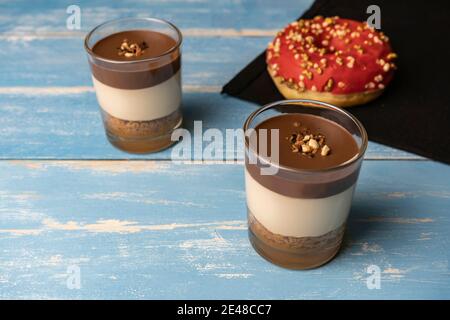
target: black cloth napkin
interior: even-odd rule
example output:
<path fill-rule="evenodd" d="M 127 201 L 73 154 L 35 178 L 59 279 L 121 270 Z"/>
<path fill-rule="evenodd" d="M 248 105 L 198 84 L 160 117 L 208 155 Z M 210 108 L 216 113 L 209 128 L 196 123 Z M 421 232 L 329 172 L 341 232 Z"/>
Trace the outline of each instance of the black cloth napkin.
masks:
<path fill-rule="evenodd" d="M 300 18 L 312 18 L 317 15 L 328 16 L 336 16 L 364 21 L 371 15 L 366 13 L 368 5 L 377 4 L 381 10 L 381 30 L 390 38 L 393 49 L 398 55 L 396 62 L 398 69 L 392 81 L 381 97 L 365 105 L 347 108 L 352 113 L 362 122 L 368 133 L 370 140 L 418 154 L 436 160 L 450 164 L 450 34 L 449 2 L 444 0 L 420 1 L 393 0 L 387 1 L 361 0 L 317 0 Z M 277 90 L 266 70 L 265 52 L 263 52 L 229 82 L 223 88 L 222 92 L 261 105 L 284 99 Z M 286 20 L 286 25 L 291 22 Z"/>

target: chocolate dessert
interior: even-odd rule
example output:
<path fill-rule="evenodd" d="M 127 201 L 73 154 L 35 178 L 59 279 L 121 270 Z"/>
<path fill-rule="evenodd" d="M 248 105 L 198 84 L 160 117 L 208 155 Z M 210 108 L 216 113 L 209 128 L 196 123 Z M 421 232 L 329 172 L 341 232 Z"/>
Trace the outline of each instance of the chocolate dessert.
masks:
<path fill-rule="evenodd" d="M 349 132 L 340 125 L 335 122 L 319 116 L 308 114 L 304 114 L 291 113 L 272 117 L 260 123 L 256 127 L 256 131 L 263 129 L 267 129 L 268 141 L 270 141 L 271 129 L 279 129 L 279 165 L 296 169 L 325 169 L 337 166 L 353 158 L 358 152 L 358 147 L 354 139 Z M 325 155 L 319 156 L 321 152 L 320 148 L 314 149 L 312 141 L 316 141 L 318 145 L 322 144 L 320 139 L 323 139 L 323 144 L 328 146 L 330 152 Z M 302 145 L 309 146 L 308 151 L 302 152 Z M 267 146 L 270 154 L 271 145 Z"/>
<path fill-rule="evenodd" d="M 87 50 L 90 55 L 90 63 L 94 85 L 101 110 L 107 136 L 112 144 L 123 150 L 135 153 L 153 152 L 166 148 L 172 144 L 171 137 L 173 130 L 179 127 L 182 121 L 181 106 L 181 53 L 180 48 L 181 36 L 176 28 L 163 21 L 152 19 L 136 19 L 138 27 L 101 36 L 94 40 L 93 34 L 99 30 L 95 29 L 87 36 L 86 44 Z M 164 32 L 152 24 L 166 25 L 170 32 Z M 152 30 L 152 26 L 159 30 Z M 144 27 L 149 23 L 148 29 Z M 121 25 L 120 20 L 116 24 Z"/>
<path fill-rule="evenodd" d="M 247 144 L 245 177 L 246 185 L 249 232 L 250 241 L 258 253 L 267 259 L 277 264 L 288 268 L 299 269 L 313 268 L 323 264 L 333 258 L 340 248 L 361 162 L 360 151 L 361 147 L 349 131 L 338 123 L 319 115 L 304 113 L 284 113 L 266 119 L 255 125 L 255 133 L 266 128 L 268 153 L 260 154 Z M 261 173 L 262 162 L 267 163 L 267 154 L 272 156 L 271 135 L 272 128 L 278 130 L 278 171 L 274 174 L 269 175 Z M 260 161 L 253 163 L 249 160 L 249 153 L 255 153 Z"/>

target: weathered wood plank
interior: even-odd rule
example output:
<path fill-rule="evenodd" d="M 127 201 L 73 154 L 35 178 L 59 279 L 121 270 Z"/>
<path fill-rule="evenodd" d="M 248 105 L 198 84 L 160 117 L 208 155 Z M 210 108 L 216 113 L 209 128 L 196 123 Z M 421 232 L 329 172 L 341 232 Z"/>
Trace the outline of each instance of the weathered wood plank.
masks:
<path fill-rule="evenodd" d="M 15 38 L 8 38 L 7 42 L 8 50 L 0 50 L 0 61 L 9 61 L 0 65 L 0 87 L 41 86 L 61 87 L 70 86 L 92 86 L 90 73 L 82 38 L 56 39 L 15 40 Z M 203 86 L 221 86 L 228 81 L 241 69 L 263 50 L 270 39 L 269 37 L 261 38 L 185 38 L 183 45 L 183 82 L 188 85 Z M 32 52 L 33 59 L 29 59 Z"/>
<path fill-rule="evenodd" d="M 15 126 L 2 129 L 4 135 L 14 132 L 16 136 L 21 135 L 18 129 L 28 122 L 33 127 L 34 118 L 40 121 L 47 119 L 48 115 L 36 114 L 34 110 L 45 110 L 37 105 L 46 95 L 62 97 L 49 98 L 58 100 L 57 109 L 67 105 L 73 111 L 81 103 L 74 98 L 69 98 L 65 101 L 64 95 L 69 93 L 82 95 L 92 93 L 90 76 L 81 37 L 57 38 L 26 38 L 14 36 L 7 36 L 8 50 L 0 51 L 0 59 L 11 63 L 2 64 L 0 76 L 0 108 L 11 111 L 7 114 L 14 119 L 1 119 L 1 121 Z M 183 79 L 186 91 L 215 92 L 258 53 L 263 49 L 270 37 L 250 38 L 210 38 L 186 37 L 184 45 L 184 60 Z M 26 140 L 26 132 L 22 137 L 13 137 L 6 144 L 0 155 L 4 158 L 23 156 L 27 158 L 50 158 L 59 157 L 70 158 L 75 157 L 92 158 L 92 154 L 88 152 L 75 140 L 70 140 L 70 136 L 80 134 L 77 130 L 58 129 L 61 125 L 54 122 L 46 138 L 40 135 L 48 130 L 37 130 L 39 139 Z M 378 159 L 390 158 L 392 159 L 419 158 L 410 154 L 384 147 L 373 143 L 367 156 Z M 100 151 L 94 156 L 100 158 L 131 157 L 113 150 L 108 144 L 102 144 L 108 151 L 99 156 Z M 18 100 L 10 100 L 10 93 L 17 95 L 35 96 L 31 107 L 29 99 L 25 97 L 21 107 L 17 108 L 9 102 Z M 82 131 L 86 126 L 95 131 L 99 124 L 97 119 L 85 124 L 78 124 L 69 119 L 59 119 L 66 122 L 72 121 L 72 125 L 79 125 Z M 244 116 L 239 121 L 217 126 L 219 128 L 235 128 L 241 126 Z M 220 112 L 229 120 L 230 106 Z M 40 2 L 37 7 L 44 6 L 44 12 L 52 6 Z M 97 131 L 100 138 L 95 141 L 95 146 L 98 141 L 104 142 L 101 130 Z M 168 151 L 164 156 L 156 155 L 149 158 L 167 159 Z M 54 132 L 67 137 L 62 140 L 53 136 Z M 228 104 L 223 102 L 218 103 L 212 99 L 207 100 L 213 105 Z M 247 109 L 236 108 L 243 115 L 248 114 Z M 55 147 L 61 151 L 54 155 L 50 150 Z M 203 119 L 203 114 L 195 114 L 195 120 Z M 93 135 L 84 131 L 84 138 L 89 139 Z M 33 107 L 32 113 L 24 111 L 23 104 L 29 109 Z M 35 30 L 42 33 L 49 32 L 36 27 Z M 33 52 L 35 59 L 29 59 L 29 52 Z M 23 110 L 17 114 L 10 112 L 14 110 Z M 55 120 L 54 115 L 51 115 L 49 121 Z M 18 10 L 19 6 L 7 10 Z M 74 145 L 77 151 L 71 150 Z M 22 17 L 17 25 L 21 25 Z M 56 144 L 64 141 L 64 145 Z M 81 116 L 78 120 L 85 121 Z M 15 56 L 12 61 L 9 56 Z M 21 145 L 18 140 L 24 141 Z"/>
<path fill-rule="evenodd" d="M 312 0 L 291 1 L 287 0 L 276 1 L 276 6 L 273 1 L 265 0 L 216 1 L 200 0 L 183 1 L 179 0 L 172 1 L 164 0 L 142 1 L 126 0 L 118 1 L 113 3 L 100 0 L 92 1 L 83 0 L 75 3 L 80 7 L 82 16 L 81 21 L 81 31 L 87 31 L 105 21 L 121 17 L 157 17 L 170 20 L 181 28 L 223 28 L 240 29 L 251 28 L 256 29 L 261 28 L 278 29 L 291 20 L 296 18 L 311 5 Z M 27 33 L 54 31 L 66 31 L 66 20 L 68 16 L 65 9 L 72 3 L 65 1 L 34 1 L 31 6 L 29 1 L 23 0 L 19 1 L 0 1 L 0 32 Z"/>
<path fill-rule="evenodd" d="M 355 198 L 344 248 L 335 260 L 320 269 L 300 272 L 287 271 L 267 263 L 252 250 L 247 240 L 243 169 L 241 165 L 179 165 L 162 161 L 0 161 L 0 168 L 0 294 L 0 298 L 191 298 L 299 298 L 303 299 L 388 298 L 450 298 L 449 248 L 450 243 L 449 228 L 450 172 L 445 165 L 427 161 L 365 161 Z M 81 290 L 69 290 L 66 286 L 67 268 L 73 264 L 81 268 Z M 368 265 L 377 265 L 381 270 L 381 290 L 369 290 L 366 286 Z"/>
<path fill-rule="evenodd" d="M 41 94 L 39 90 L 35 91 L 31 88 L 27 94 L 0 94 L 0 159 L 171 159 L 172 149 L 149 155 L 132 155 L 116 150 L 106 140 L 94 92 L 83 90 L 74 90 L 72 94 L 65 93 L 61 94 L 57 91 L 55 95 L 50 95 L 46 90 Z M 234 129 L 241 128 L 246 118 L 257 106 L 232 98 L 222 96 L 218 93 L 199 93 L 191 92 L 184 94 L 183 107 L 185 119 L 184 125 L 192 134 L 195 121 L 202 121 L 203 129 L 216 128 L 225 133 L 226 129 Z M 417 156 L 370 142 L 368 151 L 366 155 L 368 159 L 417 159 Z M 243 159 L 242 148 L 227 153 L 226 159 Z M 202 160 L 198 157 L 194 158 L 195 150 L 200 150 L 200 145 L 194 144 L 192 150 L 192 159 Z M 210 155 L 205 154 L 205 159 L 211 159 Z M 204 142 L 203 149 L 210 142 Z"/>

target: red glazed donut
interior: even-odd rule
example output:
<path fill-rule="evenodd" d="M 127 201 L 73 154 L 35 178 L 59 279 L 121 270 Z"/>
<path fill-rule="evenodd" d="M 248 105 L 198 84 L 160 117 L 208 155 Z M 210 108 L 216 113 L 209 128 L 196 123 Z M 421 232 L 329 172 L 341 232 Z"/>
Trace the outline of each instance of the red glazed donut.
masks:
<path fill-rule="evenodd" d="M 318 16 L 310 20 L 301 20 L 292 23 L 282 30 L 268 46 L 266 57 L 269 73 L 279 91 L 288 99 L 312 99 L 326 102 L 343 107 L 367 103 L 379 96 L 391 80 L 396 67 L 393 61 L 397 56 L 392 50 L 387 37 L 382 32 L 378 32 L 365 23 L 337 17 L 327 18 Z"/>

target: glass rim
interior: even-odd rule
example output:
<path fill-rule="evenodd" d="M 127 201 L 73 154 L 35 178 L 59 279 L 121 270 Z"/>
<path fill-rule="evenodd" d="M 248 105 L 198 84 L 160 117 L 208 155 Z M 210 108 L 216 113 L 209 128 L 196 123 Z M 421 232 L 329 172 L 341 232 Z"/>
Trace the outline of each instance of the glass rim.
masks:
<path fill-rule="evenodd" d="M 164 19 L 156 18 L 121 18 L 109 20 L 102 23 L 93 28 L 86 36 L 84 42 L 84 47 L 88 54 L 92 56 L 101 61 L 114 64 L 130 64 L 155 61 L 161 58 L 166 56 L 174 51 L 182 45 L 183 37 L 181 31 L 172 23 Z M 175 45 L 161 54 L 157 56 L 139 60 L 123 61 L 115 60 L 102 57 L 93 52 L 93 51 L 88 44 L 88 42 L 92 36 L 97 30 L 106 25 L 119 22 L 124 22 L 127 21 L 148 21 L 157 22 L 165 24 L 174 30 L 178 34 L 178 39 Z"/>
<path fill-rule="evenodd" d="M 348 160 L 335 166 L 322 169 L 298 169 L 278 164 L 267 163 L 271 165 L 273 165 L 283 170 L 300 173 L 324 172 L 333 171 L 347 167 L 354 163 L 363 157 L 367 148 L 368 142 L 368 135 L 362 123 L 354 116 L 342 108 L 320 101 L 308 99 L 286 99 L 267 104 L 259 108 L 251 113 L 246 120 L 243 127 L 245 144 L 246 151 L 250 149 L 247 135 L 245 134 L 249 128 L 250 124 L 257 116 L 265 111 L 277 106 L 291 104 L 308 105 L 306 104 L 315 105 L 319 105 L 319 108 L 323 107 L 330 110 L 330 109 L 345 116 L 354 122 L 361 134 L 362 142 L 357 154 Z M 266 162 L 268 161 L 256 153 L 257 158 Z"/>

